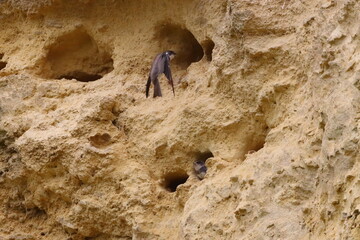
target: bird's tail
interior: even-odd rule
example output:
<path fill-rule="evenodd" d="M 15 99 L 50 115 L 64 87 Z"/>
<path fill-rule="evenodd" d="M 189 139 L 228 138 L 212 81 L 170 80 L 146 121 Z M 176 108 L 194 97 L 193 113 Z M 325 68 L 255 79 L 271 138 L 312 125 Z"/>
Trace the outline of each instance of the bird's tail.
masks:
<path fill-rule="evenodd" d="M 151 86 L 151 80 L 150 75 L 149 77 L 146 84 L 146 98 L 148 98 L 149 94 L 150 84 Z"/>
<path fill-rule="evenodd" d="M 173 80 L 171 80 L 171 84 L 174 97 L 175 96 L 174 85 Z"/>
<path fill-rule="evenodd" d="M 154 93 L 153 97 L 155 98 L 156 97 L 162 97 L 162 96 L 159 80 L 157 78 L 154 80 Z"/>

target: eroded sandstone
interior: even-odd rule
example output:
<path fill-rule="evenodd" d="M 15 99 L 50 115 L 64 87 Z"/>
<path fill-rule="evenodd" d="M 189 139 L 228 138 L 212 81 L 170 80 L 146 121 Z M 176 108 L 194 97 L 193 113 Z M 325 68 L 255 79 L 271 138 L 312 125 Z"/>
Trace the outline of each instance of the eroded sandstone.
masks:
<path fill-rule="evenodd" d="M 334 1 L 218 0 L 214 1 L 196 0 L 175 1 L 153 0 L 130 1 L 64 0 L 20 1 L 0 0 L 0 210 L 0 238 L 9 239 L 344 239 L 359 239 L 359 121 L 360 117 L 359 42 L 359 2 L 350 0 Z M 145 99 L 145 84 L 152 59 L 158 53 L 169 49 L 179 53 L 172 64 L 176 94 L 174 98 L 165 78 L 161 79 L 163 98 Z M 197 178 L 191 166 L 197 160 L 206 161 L 207 173 L 203 181 Z"/>

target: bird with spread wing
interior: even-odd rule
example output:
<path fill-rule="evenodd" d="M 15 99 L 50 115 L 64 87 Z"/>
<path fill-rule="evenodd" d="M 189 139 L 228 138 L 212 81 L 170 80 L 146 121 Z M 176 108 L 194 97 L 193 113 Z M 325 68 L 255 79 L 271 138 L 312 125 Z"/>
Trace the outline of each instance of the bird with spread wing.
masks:
<path fill-rule="evenodd" d="M 164 73 L 169 83 L 172 87 L 172 90 L 175 97 L 174 85 L 171 72 L 170 65 L 170 61 L 176 54 L 175 52 L 171 51 L 165 51 L 165 52 L 158 54 L 155 58 L 152 64 L 149 76 L 146 85 L 146 97 L 148 97 L 151 83 L 153 83 L 154 87 L 154 92 L 153 97 L 161 97 L 162 95 L 160 85 L 158 78 L 160 74 Z"/>

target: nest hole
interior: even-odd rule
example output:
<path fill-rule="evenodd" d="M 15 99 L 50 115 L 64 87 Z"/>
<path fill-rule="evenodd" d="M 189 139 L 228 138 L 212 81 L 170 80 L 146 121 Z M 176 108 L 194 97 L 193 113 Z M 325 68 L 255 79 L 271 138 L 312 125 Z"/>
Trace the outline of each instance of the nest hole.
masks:
<path fill-rule="evenodd" d="M 44 60 L 44 65 L 40 75 L 46 78 L 65 79 L 75 79 L 82 82 L 89 82 L 97 80 L 113 70 L 113 60 L 110 54 L 104 50 L 99 48 L 99 47 L 93 38 L 83 29 L 79 28 L 74 30 L 59 37 L 56 40 L 53 44 L 49 46 L 48 52 Z"/>
<path fill-rule="evenodd" d="M 252 151 L 256 152 L 263 148 L 265 144 L 265 139 L 262 139 L 254 145 Z"/>
<path fill-rule="evenodd" d="M 211 40 L 209 39 L 204 41 L 203 40 L 202 45 L 204 50 L 205 56 L 207 61 L 212 61 L 212 53 L 215 46 L 215 43 Z"/>
<path fill-rule="evenodd" d="M 0 61 L 0 70 L 4 69 L 6 67 L 7 63 L 3 61 Z"/>
<path fill-rule="evenodd" d="M 1 70 L 6 67 L 7 63 L 8 62 L 3 61 L 0 61 L 0 70 Z M 2 60 L 2 59 L 4 55 L 3 53 L 0 53 L 0 60 Z"/>
<path fill-rule="evenodd" d="M 70 80 L 75 79 L 82 82 L 88 82 L 97 80 L 103 77 L 102 75 L 94 74 L 89 74 L 85 72 L 74 71 L 76 72 L 69 73 L 65 75 L 61 75 L 58 79 L 66 79 Z"/>
<path fill-rule="evenodd" d="M 27 209 L 26 208 L 26 212 L 27 216 L 32 218 L 45 217 L 47 216 L 47 213 L 43 210 L 37 207 L 33 207 L 35 208 Z"/>
<path fill-rule="evenodd" d="M 171 192 L 175 192 L 178 186 L 185 183 L 189 177 L 189 176 L 185 171 L 181 170 L 180 171 L 176 171 L 165 174 L 163 178 L 162 185 L 167 191 Z"/>
<path fill-rule="evenodd" d="M 205 152 L 200 152 L 196 154 L 196 161 L 206 162 L 207 159 L 214 157 L 214 156 L 211 151 L 207 151 Z"/>
<path fill-rule="evenodd" d="M 163 51 L 168 49 L 172 50 L 176 52 L 176 56 L 172 62 L 172 65 L 181 69 L 182 70 L 188 68 L 193 62 L 197 62 L 201 60 L 204 56 L 204 52 L 202 47 L 191 32 L 187 29 L 179 25 L 175 24 L 160 24 L 156 29 L 155 39 L 159 44 L 159 48 Z"/>

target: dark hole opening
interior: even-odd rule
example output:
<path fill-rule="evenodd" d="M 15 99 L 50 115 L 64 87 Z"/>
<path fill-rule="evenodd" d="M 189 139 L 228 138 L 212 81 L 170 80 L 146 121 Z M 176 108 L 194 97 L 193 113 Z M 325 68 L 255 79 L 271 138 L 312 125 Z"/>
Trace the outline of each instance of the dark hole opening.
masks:
<path fill-rule="evenodd" d="M 2 61 L 0 61 L 0 70 L 1 70 L 6 67 L 7 63 Z"/>
<path fill-rule="evenodd" d="M 95 81 L 101 78 L 102 78 L 102 76 L 97 74 L 89 74 L 85 72 L 77 71 L 64 75 L 61 76 L 57 79 L 66 79 L 70 80 L 75 79 L 82 82 L 88 82 Z"/>
<path fill-rule="evenodd" d="M 204 162 L 208 159 L 213 157 L 215 156 L 211 153 L 213 152 L 207 151 L 205 152 L 201 152 L 197 154 L 196 159 L 198 161 Z"/>
<path fill-rule="evenodd" d="M 102 78 L 105 75 L 113 70 L 113 60 L 110 53 L 103 47 L 98 45 L 96 41 L 89 35 L 85 29 L 81 28 L 77 28 L 72 31 L 59 36 L 52 44 L 47 47 L 48 52 L 43 62 L 42 69 L 39 69 L 39 74 L 46 78 L 63 79 L 75 79 L 82 82 L 88 82 L 95 81 Z"/>
<path fill-rule="evenodd" d="M 178 171 L 174 172 L 171 172 L 165 175 L 162 184 L 165 189 L 170 192 L 175 192 L 178 186 L 185 183 L 189 177 L 189 175 L 184 171 Z"/>
<path fill-rule="evenodd" d="M 26 210 L 28 218 L 29 217 L 35 218 L 38 217 L 46 216 L 46 212 L 43 210 L 37 207 L 33 207 L 35 208 L 28 209 Z"/>
<path fill-rule="evenodd" d="M 184 27 L 177 24 L 168 23 L 164 24 L 158 24 L 155 35 L 155 39 L 159 44 L 159 48 L 163 50 L 170 49 L 176 52 L 176 56 L 172 62 L 176 66 L 177 66 L 181 69 L 187 69 L 193 62 L 197 62 L 201 60 L 204 54 L 203 48 L 190 31 Z"/>
<path fill-rule="evenodd" d="M 212 53 L 215 46 L 215 43 L 211 40 L 209 39 L 202 42 L 202 45 L 204 50 L 205 56 L 207 61 L 212 61 Z"/>
<path fill-rule="evenodd" d="M 253 148 L 253 151 L 256 152 L 263 148 L 265 143 L 265 142 L 266 141 L 262 140 L 256 144 Z"/>

